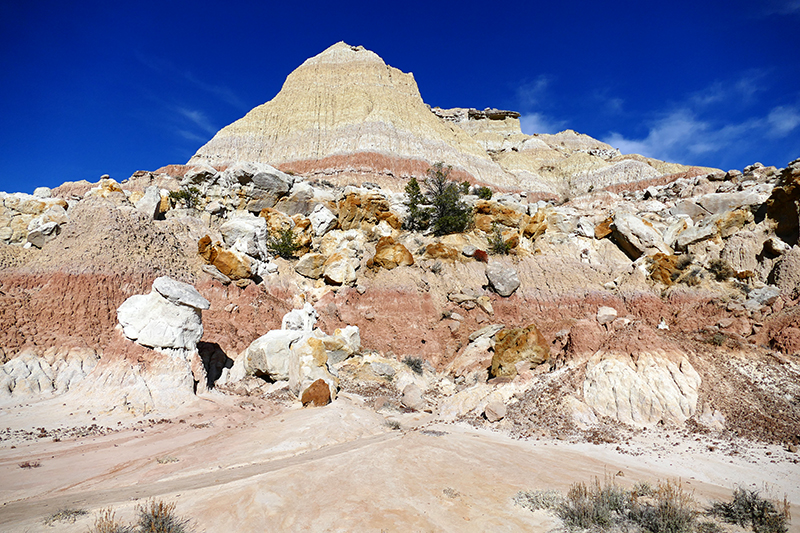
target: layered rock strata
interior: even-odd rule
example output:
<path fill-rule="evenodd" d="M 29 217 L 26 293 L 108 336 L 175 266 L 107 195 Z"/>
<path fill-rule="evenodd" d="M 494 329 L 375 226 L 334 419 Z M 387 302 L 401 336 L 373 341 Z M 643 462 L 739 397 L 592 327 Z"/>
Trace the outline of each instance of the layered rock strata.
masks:
<path fill-rule="evenodd" d="M 305 62 L 289 75 L 277 96 L 221 130 L 189 160 L 189 165 L 223 167 L 242 161 L 268 163 L 293 174 L 334 180 L 338 183 L 367 180 L 400 190 L 411 176 L 422 178 L 433 163 L 440 161 L 452 166 L 455 179 L 551 196 L 568 196 L 624 183 L 652 180 L 668 174 L 686 172 L 690 167 L 636 156 L 624 156 L 611 146 L 571 130 L 554 135 L 523 135 L 517 111 L 431 108 L 424 103 L 412 75 L 389 66 L 374 52 L 340 42 Z"/>

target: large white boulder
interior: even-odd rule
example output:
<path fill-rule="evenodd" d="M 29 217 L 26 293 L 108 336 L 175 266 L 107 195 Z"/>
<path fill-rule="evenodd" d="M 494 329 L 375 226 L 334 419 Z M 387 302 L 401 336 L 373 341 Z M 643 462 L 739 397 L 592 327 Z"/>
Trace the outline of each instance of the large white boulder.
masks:
<path fill-rule="evenodd" d="M 146 295 L 136 295 L 127 299 L 117 310 L 118 319 L 127 338 L 141 345 L 153 348 L 170 348 L 194 351 L 197 343 L 202 337 L 203 331 L 201 311 L 209 308 L 209 302 L 204 298 L 190 285 L 163 277 L 154 282 L 152 291 Z"/>

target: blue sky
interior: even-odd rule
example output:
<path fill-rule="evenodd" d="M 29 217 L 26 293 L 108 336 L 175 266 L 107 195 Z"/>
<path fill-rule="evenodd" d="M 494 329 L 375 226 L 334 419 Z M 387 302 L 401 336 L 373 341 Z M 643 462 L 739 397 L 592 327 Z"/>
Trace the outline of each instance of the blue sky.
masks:
<path fill-rule="evenodd" d="M 30 192 L 36 187 L 83 179 L 95 181 L 106 172 L 120 181 L 138 170 L 152 170 L 170 163 L 185 163 L 215 132 L 276 95 L 287 75 L 305 60 L 340 40 L 373 50 L 392 66 L 414 73 L 424 100 L 435 107 L 491 107 L 520 110 L 525 133 L 552 133 L 568 128 L 599 138 L 621 149 L 671 161 L 724 168 L 741 168 L 756 161 L 782 167 L 800 154 L 800 0 L 627 2 L 415 2 L 258 2 L 158 1 L 116 2 L 30 0 L 0 3 L 0 190 Z"/>

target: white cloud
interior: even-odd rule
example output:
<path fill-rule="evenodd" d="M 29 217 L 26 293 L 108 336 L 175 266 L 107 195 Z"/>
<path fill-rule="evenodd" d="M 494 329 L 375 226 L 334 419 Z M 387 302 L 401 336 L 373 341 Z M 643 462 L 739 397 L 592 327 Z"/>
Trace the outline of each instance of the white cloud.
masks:
<path fill-rule="evenodd" d="M 176 111 L 196 127 L 202 130 L 203 132 L 211 135 L 215 134 L 218 128 L 214 127 L 206 115 L 202 111 L 189 109 L 182 107 L 177 107 Z"/>
<path fill-rule="evenodd" d="M 784 106 L 780 106 L 772 109 L 766 120 L 770 128 L 767 134 L 771 137 L 784 137 L 800 126 L 800 110 L 798 107 Z"/>
<path fill-rule="evenodd" d="M 691 164 L 701 156 L 709 154 L 729 154 L 738 152 L 743 153 L 766 137 L 777 138 L 785 137 L 800 126 L 800 108 L 788 106 L 774 107 L 766 116 L 752 118 L 736 123 L 721 124 L 699 119 L 694 112 L 686 108 L 674 110 L 651 123 L 648 133 L 644 138 L 629 138 L 617 132 L 611 132 L 603 141 L 619 149 L 623 153 L 638 153 L 645 156 L 670 161 Z"/>
<path fill-rule="evenodd" d="M 550 84 L 554 78 L 548 75 L 540 75 L 535 80 L 527 82 L 517 88 L 517 97 L 523 109 L 528 109 L 537 106 L 544 100 Z"/>
<path fill-rule="evenodd" d="M 547 133 L 552 134 L 557 133 L 565 129 L 565 123 L 562 121 L 558 121 L 550 118 L 541 113 L 528 113 L 520 116 L 520 125 L 523 133 L 530 135 L 537 133 Z"/>

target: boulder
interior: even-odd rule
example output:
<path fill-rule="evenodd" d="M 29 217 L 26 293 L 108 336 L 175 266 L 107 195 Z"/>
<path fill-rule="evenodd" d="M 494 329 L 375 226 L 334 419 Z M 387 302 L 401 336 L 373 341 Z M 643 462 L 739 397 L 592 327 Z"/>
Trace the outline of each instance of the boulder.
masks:
<path fill-rule="evenodd" d="M 338 221 L 335 215 L 328 208 L 321 204 L 318 204 L 308 217 L 311 222 L 314 233 L 314 235 L 318 237 L 323 235 L 337 226 Z"/>
<path fill-rule="evenodd" d="M 270 255 L 266 247 L 268 230 L 267 229 L 267 222 L 264 218 L 254 216 L 250 214 L 241 214 L 234 217 L 219 227 L 226 245 L 229 249 L 243 253 L 255 258 L 267 259 Z"/>
<path fill-rule="evenodd" d="M 773 190 L 771 195 L 766 202 L 766 215 L 773 222 L 776 235 L 789 245 L 793 246 L 797 244 L 800 236 L 800 158 L 789 164 L 781 173 L 778 184 Z"/>
<path fill-rule="evenodd" d="M 494 356 L 492 357 L 491 372 L 491 377 L 515 377 L 517 373 L 516 364 L 523 361 L 538 365 L 547 361 L 549 354 L 549 346 L 535 325 L 532 324 L 525 328 L 516 328 L 504 329 L 495 336 Z"/>
<path fill-rule="evenodd" d="M 783 291 L 789 298 L 794 299 L 800 297 L 800 246 L 795 246 L 791 250 L 784 254 L 776 264 L 771 275 L 775 285 Z"/>
<path fill-rule="evenodd" d="M 520 281 L 518 276 L 516 270 L 509 266 L 505 266 L 497 262 L 493 262 L 486 266 L 485 274 L 489 284 L 492 289 L 501 296 L 507 297 L 514 293 L 520 286 Z"/>
<path fill-rule="evenodd" d="M 489 422 L 496 422 L 502 419 L 506 416 L 507 410 L 506 406 L 504 403 L 497 401 L 493 401 L 488 403 L 484 409 L 484 414 Z"/>
<path fill-rule="evenodd" d="M 414 260 L 412 255 L 404 245 L 395 242 L 392 237 L 388 236 L 380 238 L 376 246 L 376 251 L 368 266 L 380 267 L 385 269 L 390 270 L 398 266 L 409 266 L 414 264 Z"/>
<path fill-rule="evenodd" d="M 323 276 L 327 284 L 335 285 L 354 285 L 357 278 L 356 273 L 356 269 L 359 264 L 357 259 L 347 257 L 339 253 L 330 256 L 324 263 Z"/>
<path fill-rule="evenodd" d="M 695 413 L 701 379 L 680 347 L 646 326 L 639 325 L 627 329 L 610 339 L 605 346 L 592 355 L 587 363 L 583 387 L 584 401 L 599 415 L 611 417 L 624 423 L 639 426 L 653 425 L 657 423 L 676 424 L 683 422 Z"/>
<path fill-rule="evenodd" d="M 137 210 L 141 212 L 149 218 L 154 219 L 160 214 L 161 196 L 159 188 L 155 186 L 150 186 L 145 189 L 145 195 L 134 204 Z"/>
<path fill-rule="evenodd" d="M 695 198 L 695 202 L 704 209 L 712 214 L 718 214 L 740 208 L 760 205 L 764 203 L 770 196 L 769 192 L 759 193 L 752 191 L 739 191 L 728 193 L 715 193 L 703 195 Z"/>
<path fill-rule="evenodd" d="M 612 322 L 617 318 L 618 314 L 616 309 L 612 307 L 600 306 L 597 312 L 597 320 L 600 325 L 608 324 Z"/>
<path fill-rule="evenodd" d="M 153 291 L 146 295 L 136 295 L 129 298 L 117 309 L 117 315 L 125 336 L 141 345 L 153 348 L 170 348 L 194 351 L 197 343 L 202 337 L 203 332 L 201 311 L 208 308 L 208 302 L 192 287 L 168 278 L 158 278 L 158 285 L 160 289 L 169 294 L 169 298 L 163 296 L 154 283 Z"/>
<path fill-rule="evenodd" d="M 459 259 L 460 254 L 455 248 L 441 243 L 433 243 L 426 246 L 424 257 L 427 259 L 441 259 L 449 261 L 455 261 Z"/>
<path fill-rule="evenodd" d="M 301 396 L 301 402 L 304 407 L 311 405 L 318 407 L 325 406 L 331 402 L 331 394 L 328 384 L 322 379 L 318 379 L 312 383 L 309 387 L 304 390 Z"/>
<path fill-rule="evenodd" d="M 301 256 L 295 266 L 295 271 L 304 276 L 313 279 L 319 279 L 324 274 L 325 263 L 327 258 L 322 254 L 310 252 Z"/>
<path fill-rule="evenodd" d="M 648 255 L 660 252 L 669 255 L 673 252 L 664 242 L 660 233 L 647 221 L 630 213 L 621 212 L 614 215 L 613 234 L 622 249 L 633 259 L 637 259 L 643 255 Z"/>
<path fill-rule="evenodd" d="M 153 281 L 152 288 L 174 305 L 181 305 L 195 308 L 205 310 L 209 309 L 210 304 L 192 285 L 182 282 L 174 280 L 166 276 L 162 276 Z"/>
<path fill-rule="evenodd" d="M 426 404 L 422 396 L 422 390 L 415 384 L 411 383 L 411 384 L 406 385 L 402 392 L 401 403 L 404 407 L 417 411 L 424 409 Z"/>
<path fill-rule="evenodd" d="M 230 280 L 237 281 L 235 280 L 247 279 L 252 276 L 251 263 L 247 256 L 240 252 L 236 252 L 222 248 L 219 244 L 213 244 L 210 237 L 206 235 L 198 241 L 198 253 L 209 265 L 213 265 L 220 273 Z"/>
<path fill-rule="evenodd" d="M 251 375 L 268 379 L 272 381 L 284 381 L 289 380 L 290 368 L 294 357 L 291 351 L 292 344 L 297 342 L 301 339 L 311 335 L 306 332 L 295 330 L 271 330 L 251 343 L 244 353 L 243 362 L 246 375 Z"/>

